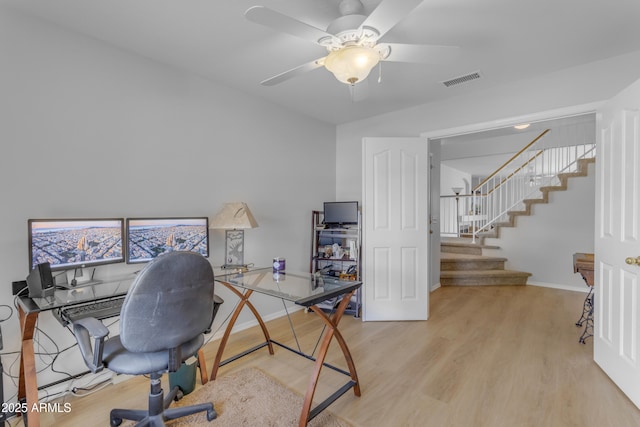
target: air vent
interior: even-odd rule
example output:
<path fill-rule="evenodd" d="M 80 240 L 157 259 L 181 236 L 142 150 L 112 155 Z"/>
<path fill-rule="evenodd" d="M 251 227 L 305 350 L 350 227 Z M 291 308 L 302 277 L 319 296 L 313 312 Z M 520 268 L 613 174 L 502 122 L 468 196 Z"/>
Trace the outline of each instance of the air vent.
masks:
<path fill-rule="evenodd" d="M 479 71 L 477 71 L 468 74 L 445 81 L 441 82 L 447 87 L 450 87 L 456 85 L 457 85 L 468 82 L 473 80 L 478 79 L 482 76 L 481 75 Z"/>

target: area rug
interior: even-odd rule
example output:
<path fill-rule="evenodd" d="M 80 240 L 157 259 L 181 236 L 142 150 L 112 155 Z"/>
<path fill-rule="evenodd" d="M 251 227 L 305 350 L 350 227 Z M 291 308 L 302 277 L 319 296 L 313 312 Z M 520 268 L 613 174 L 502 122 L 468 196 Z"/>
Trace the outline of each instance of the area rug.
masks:
<path fill-rule="evenodd" d="M 171 427 L 248 427 L 265 426 L 272 427 L 297 426 L 303 402 L 303 396 L 291 391 L 282 384 L 256 368 L 247 368 L 218 378 L 195 390 L 173 405 L 181 406 L 205 402 L 213 402 L 218 416 L 214 421 L 207 422 L 205 413 L 196 414 L 168 423 Z M 325 410 L 309 422 L 309 427 L 348 427 L 349 424 Z"/>

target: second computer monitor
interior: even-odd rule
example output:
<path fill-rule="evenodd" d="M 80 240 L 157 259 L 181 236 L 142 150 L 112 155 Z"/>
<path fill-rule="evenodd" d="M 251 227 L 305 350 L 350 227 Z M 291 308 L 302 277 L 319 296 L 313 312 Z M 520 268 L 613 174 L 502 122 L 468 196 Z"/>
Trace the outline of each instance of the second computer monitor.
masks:
<path fill-rule="evenodd" d="M 209 230 L 207 217 L 192 217 L 170 218 L 130 218 L 126 219 L 127 243 L 127 263 L 134 263 L 147 262 L 166 252 L 175 251 L 190 251 L 199 253 L 205 257 L 209 257 Z"/>

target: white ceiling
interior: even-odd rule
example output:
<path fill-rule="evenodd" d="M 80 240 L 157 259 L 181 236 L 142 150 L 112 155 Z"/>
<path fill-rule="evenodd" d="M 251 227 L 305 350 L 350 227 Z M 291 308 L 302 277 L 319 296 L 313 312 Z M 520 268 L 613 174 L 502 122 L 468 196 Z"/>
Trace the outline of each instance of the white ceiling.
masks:
<path fill-rule="evenodd" d="M 347 86 L 338 82 L 329 72 L 322 68 L 271 87 L 261 86 L 259 82 L 274 75 L 325 55 L 327 51 L 314 43 L 249 22 L 244 17 L 245 10 L 254 5 L 263 5 L 323 29 L 338 16 L 338 0 L 0 0 L 4 4 L 163 63 L 191 71 L 208 79 L 265 99 L 330 123 L 338 124 L 435 101 L 622 54 L 640 49 L 640 1 L 636 0 L 425 0 L 382 39 L 387 42 L 459 46 L 459 56 L 439 66 L 384 62 L 382 66 L 382 83 L 377 83 L 377 67 L 368 79 L 354 87 L 356 93 L 353 99 Z M 481 71 L 482 79 L 447 88 L 440 82 L 476 71 Z M 367 15 L 379 4 L 381 0 L 363 0 Z"/>

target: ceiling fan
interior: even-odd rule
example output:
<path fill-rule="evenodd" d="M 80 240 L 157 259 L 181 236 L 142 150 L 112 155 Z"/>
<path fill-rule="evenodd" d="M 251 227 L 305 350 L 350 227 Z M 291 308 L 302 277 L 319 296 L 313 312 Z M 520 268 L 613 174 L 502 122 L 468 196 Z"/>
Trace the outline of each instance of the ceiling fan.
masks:
<path fill-rule="evenodd" d="M 266 7 L 256 6 L 249 8 L 245 13 L 245 17 L 250 21 L 308 40 L 326 48 L 329 53 L 325 56 L 294 68 L 262 81 L 261 85 L 272 86 L 294 77 L 324 66 L 341 82 L 352 86 L 363 81 L 374 67 L 381 61 L 420 63 L 437 63 L 450 56 L 458 48 L 453 46 L 422 45 L 379 42 L 381 38 L 401 20 L 417 7 L 424 0 L 383 0 L 368 17 L 363 15 L 364 7 L 360 0 L 342 0 L 339 6 L 341 16 L 330 23 L 326 31 Z"/>

